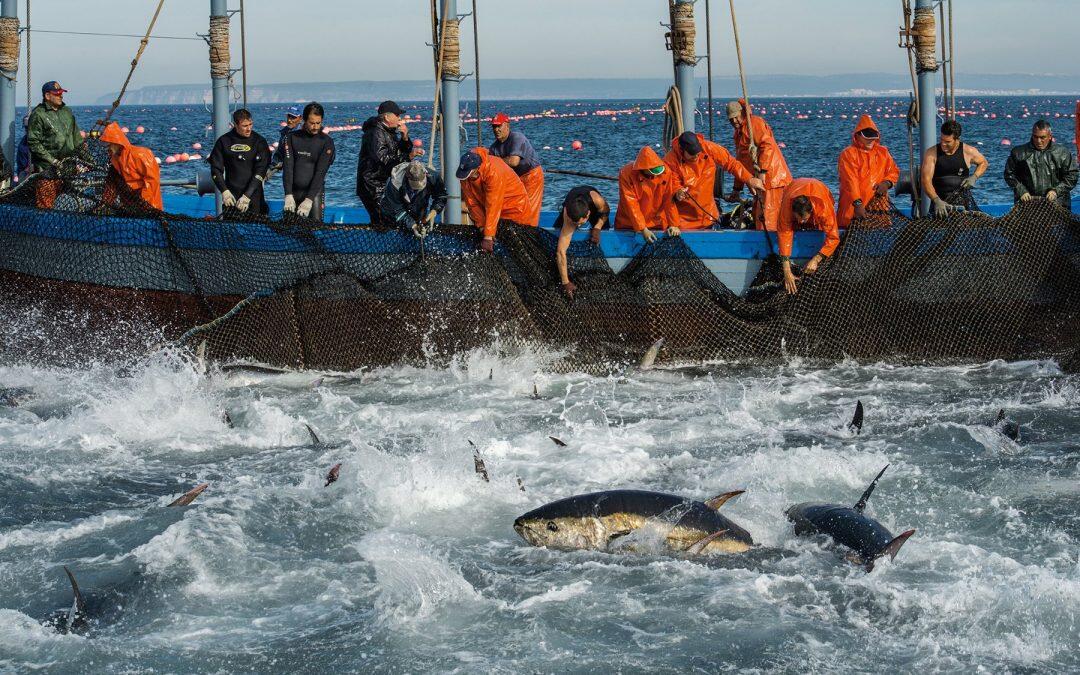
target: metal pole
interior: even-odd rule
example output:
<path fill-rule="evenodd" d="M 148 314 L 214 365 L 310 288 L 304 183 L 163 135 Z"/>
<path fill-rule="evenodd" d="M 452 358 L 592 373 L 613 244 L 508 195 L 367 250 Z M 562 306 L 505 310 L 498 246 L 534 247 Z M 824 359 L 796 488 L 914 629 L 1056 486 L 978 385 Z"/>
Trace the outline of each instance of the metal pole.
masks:
<path fill-rule="evenodd" d="M 460 183 L 456 176 L 456 170 L 461 156 L 460 145 L 459 81 L 456 75 L 449 75 L 444 72 L 441 82 L 441 92 L 442 154 L 441 158 L 442 172 L 448 194 L 448 201 L 443 216 L 443 222 L 454 224 L 461 224 L 461 194 Z M 445 0 L 445 18 L 452 19 L 457 16 L 457 0 Z"/>
<path fill-rule="evenodd" d="M 229 87 L 228 78 L 212 78 L 213 117 L 214 137 L 215 141 L 229 130 Z M 210 0 L 210 10 L 211 17 L 228 16 L 227 0 Z M 221 214 L 221 194 L 216 194 L 217 213 Z"/>
<path fill-rule="evenodd" d="M 695 132 L 696 89 L 695 84 L 695 66 L 679 61 L 676 66 L 676 86 L 680 93 L 682 108 L 683 126 L 685 131 Z M 676 0 L 676 5 L 693 5 L 696 0 Z"/>
<path fill-rule="evenodd" d="M 919 128 L 920 149 L 919 158 L 923 157 L 926 151 L 937 144 L 937 107 L 935 87 L 935 76 L 936 70 L 924 70 L 920 68 L 917 73 L 919 97 Z M 916 0 L 916 9 L 934 9 L 934 0 Z M 921 213 L 930 214 L 930 198 L 923 193 L 921 201 Z"/>
<path fill-rule="evenodd" d="M 4 71 L 0 83 L 0 147 L 9 167 L 14 167 L 14 149 L 16 134 L 16 71 Z M 6 18 L 18 18 L 18 0 L 3 0 L 0 4 L 0 15 Z M 31 103 L 28 100 L 28 111 Z"/>

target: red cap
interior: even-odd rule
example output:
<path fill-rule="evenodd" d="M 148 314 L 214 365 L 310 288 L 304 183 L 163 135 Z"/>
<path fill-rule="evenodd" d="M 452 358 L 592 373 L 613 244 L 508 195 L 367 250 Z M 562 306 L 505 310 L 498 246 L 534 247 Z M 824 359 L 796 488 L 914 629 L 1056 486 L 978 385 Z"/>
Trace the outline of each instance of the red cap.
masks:
<path fill-rule="evenodd" d="M 510 122 L 509 116 L 504 113 L 500 112 L 493 117 L 491 122 L 492 126 L 498 126 L 502 124 Z"/>

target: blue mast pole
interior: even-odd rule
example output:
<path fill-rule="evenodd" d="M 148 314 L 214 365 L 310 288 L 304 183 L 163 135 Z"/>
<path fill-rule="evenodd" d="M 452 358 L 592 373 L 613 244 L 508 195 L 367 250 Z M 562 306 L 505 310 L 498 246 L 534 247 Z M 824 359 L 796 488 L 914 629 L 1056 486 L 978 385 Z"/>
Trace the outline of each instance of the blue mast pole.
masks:
<path fill-rule="evenodd" d="M 461 192 L 460 183 L 455 174 L 461 155 L 460 142 L 459 91 L 460 75 L 457 68 L 447 69 L 444 62 L 441 80 L 440 111 L 442 126 L 441 160 L 443 176 L 448 195 L 448 200 L 442 218 L 445 223 L 457 224 L 462 222 L 461 209 Z M 449 23 L 458 21 L 456 0 L 444 0 L 443 7 L 445 15 L 440 18 L 440 26 L 444 27 Z M 439 39 L 444 42 L 445 38 L 441 30 Z"/>
<path fill-rule="evenodd" d="M 214 50 L 211 46 L 211 71 L 213 110 L 213 120 L 214 140 L 228 132 L 230 116 L 229 107 L 229 94 L 228 69 L 230 62 L 228 58 L 228 42 L 226 33 L 225 53 L 226 63 L 226 72 L 222 72 L 214 67 L 213 56 Z M 211 24 L 216 17 L 228 17 L 227 0 L 210 0 Z M 220 193 L 215 194 L 217 212 L 221 214 L 222 206 Z"/>
<path fill-rule="evenodd" d="M 676 86 L 680 94 L 682 109 L 682 123 L 685 131 L 695 131 L 696 91 L 695 78 L 695 62 L 688 63 L 683 60 L 676 60 Z M 692 6 L 696 0 L 676 0 L 676 6 L 689 4 L 692 17 Z M 674 25 L 672 29 L 674 38 Z"/>
<path fill-rule="evenodd" d="M 14 71 L 4 71 L 0 83 L 0 147 L 9 167 L 14 168 L 14 147 L 16 135 L 16 94 L 17 60 L 16 67 Z M 18 0 L 3 0 L 0 4 L 0 15 L 4 18 L 11 18 L 18 19 Z"/>
<path fill-rule="evenodd" d="M 919 128 L 920 150 L 917 160 L 920 161 L 926 151 L 937 144 L 937 108 L 935 84 L 935 75 L 939 68 L 936 56 L 936 25 L 934 13 L 934 0 L 916 0 L 915 19 L 919 21 L 921 15 L 925 22 L 927 16 L 934 33 L 932 37 L 920 39 L 916 38 L 917 52 L 917 72 L 919 103 Z M 925 216 L 930 213 L 930 198 L 922 193 L 921 200 L 921 214 Z M 929 39 L 929 47 L 924 43 Z M 918 48 L 921 41 L 923 43 L 922 48 Z"/>

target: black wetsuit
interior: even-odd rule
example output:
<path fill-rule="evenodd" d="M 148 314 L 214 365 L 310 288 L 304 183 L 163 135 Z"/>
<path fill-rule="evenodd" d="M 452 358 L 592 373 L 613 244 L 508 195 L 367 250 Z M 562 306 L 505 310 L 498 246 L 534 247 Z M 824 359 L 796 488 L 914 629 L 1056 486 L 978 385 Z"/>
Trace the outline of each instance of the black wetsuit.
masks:
<path fill-rule="evenodd" d="M 283 187 L 286 195 L 292 195 L 298 207 L 305 199 L 312 198 L 314 205 L 309 217 L 321 219 L 323 211 L 322 195 L 326 176 L 335 158 L 335 146 L 330 136 L 322 132 L 312 136 L 301 128 L 287 136 L 283 175 Z"/>
<path fill-rule="evenodd" d="M 568 205 L 580 197 L 585 200 L 589 207 L 588 220 L 592 227 L 596 227 L 605 217 L 609 215 L 599 211 L 593 201 L 590 193 L 594 192 L 601 194 L 597 188 L 587 185 L 581 185 L 573 188 L 568 192 L 560 209 L 556 226 L 561 228 L 562 224 L 562 219 L 565 214 L 565 210 Z"/>
<path fill-rule="evenodd" d="M 951 155 L 945 153 L 939 143 L 936 147 L 936 162 L 932 182 L 933 189 L 941 199 L 951 204 L 967 206 L 967 195 L 965 195 L 961 185 L 964 179 L 970 175 L 970 169 L 965 159 L 964 152 L 964 145 L 962 141 L 955 152 Z"/>
<path fill-rule="evenodd" d="M 241 137 L 234 128 L 220 137 L 216 142 L 208 158 L 213 182 L 220 192 L 229 191 L 237 199 L 246 195 L 251 201 L 247 212 L 266 214 L 268 210 L 263 193 L 263 186 L 270 162 L 270 152 L 266 139 L 253 131 L 249 137 Z"/>

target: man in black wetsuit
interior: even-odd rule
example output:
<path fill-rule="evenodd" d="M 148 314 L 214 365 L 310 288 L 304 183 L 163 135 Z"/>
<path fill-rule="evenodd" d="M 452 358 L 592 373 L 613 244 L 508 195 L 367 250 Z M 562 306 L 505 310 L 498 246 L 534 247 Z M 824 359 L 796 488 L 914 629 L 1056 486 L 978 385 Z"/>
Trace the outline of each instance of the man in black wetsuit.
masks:
<path fill-rule="evenodd" d="M 970 191 L 976 182 L 987 170 L 988 162 L 978 149 L 961 141 L 962 127 L 956 120 L 947 120 L 941 127 L 940 142 L 924 154 L 921 169 L 921 187 L 933 204 L 935 215 L 943 216 L 962 207 L 968 210 L 978 210 Z"/>
<path fill-rule="evenodd" d="M 393 101 L 385 101 L 379 105 L 376 116 L 369 118 L 363 125 L 363 135 L 357 170 L 356 192 L 368 213 L 372 224 L 378 224 L 383 221 L 381 202 L 387 181 L 395 167 L 423 153 L 421 149 L 414 150 L 407 126 L 399 117 L 405 112 Z"/>
<path fill-rule="evenodd" d="M 323 192 L 326 175 L 335 158 L 335 143 L 322 129 L 324 110 L 320 104 L 313 102 L 304 107 L 302 127 L 287 136 L 285 143 L 286 150 L 283 171 L 283 184 L 285 196 L 285 212 L 294 212 L 303 217 L 321 220 L 323 216 Z"/>
<path fill-rule="evenodd" d="M 282 168 L 284 161 L 284 150 L 285 140 L 288 135 L 300 127 L 302 119 L 301 110 L 299 106 L 291 106 L 286 112 L 285 124 L 281 128 L 279 132 L 278 146 L 274 151 L 272 161 L 272 165 L 278 169 Z"/>
<path fill-rule="evenodd" d="M 266 140 L 259 134 L 253 131 L 253 118 L 247 109 L 238 109 L 233 114 L 233 128 L 218 138 L 208 158 L 212 180 L 222 196 L 222 204 L 226 209 L 233 208 L 244 214 L 250 209 L 255 214 L 264 214 L 269 211 L 264 198 L 263 187 L 270 163 L 270 152 Z"/>

